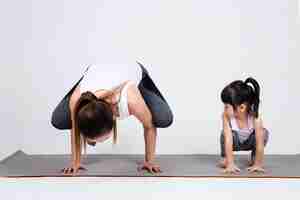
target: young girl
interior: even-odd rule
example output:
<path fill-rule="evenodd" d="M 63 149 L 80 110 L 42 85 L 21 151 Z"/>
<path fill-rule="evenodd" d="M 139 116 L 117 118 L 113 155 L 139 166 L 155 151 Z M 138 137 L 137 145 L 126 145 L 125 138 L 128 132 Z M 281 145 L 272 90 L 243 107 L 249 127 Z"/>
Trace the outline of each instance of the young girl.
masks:
<path fill-rule="evenodd" d="M 234 164 L 233 151 L 252 151 L 248 171 L 251 172 L 264 172 L 263 166 L 264 148 L 268 140 L 269 132 L 264 128 L 261 116 L 259 114 L 260 92 L 260 87 L 257 81 L 252 78 L 248 78 L 244 81 L 239 80 L 231 83 L 222 90 L 221 99 L 224 104 L 224 112 L 222 116 L 223 122 L 223 129 L 220 140 L 221 146 L 221 155 L 223 159 L 220 163 L 221 167 L 225 168 L 224 173 L 237 173 L 241 170 Z"/>
<path fill-rule="evenodd" d="M 131 115 L 135 116 L 141 123 L 144 128 L 145 150 L 145 159 L 143 163 L 139 168 L 147 170 L 151 172 L 160 172 L 160 166 L 154 163 L 154 158 L 156 142 L 157 128 L 164 128 L 170 126 L 173 121 L 173 115 L 168 104 L 152 80 L 146 69 L 139 63 L 133 63 L 129 65 L 121 64 L 92 65 L 86 70 L 85 74 L 73 87 L 66 95 L 54 110 L 51 121 L 52 125 L 58 129 L 71 129 L 71 139 L 72 161 L 71 166 L 63 169 L 64 174 L 75 173 L 84 168 L 80 164 L 82 149 L 85 149 L 87 144 L 94 146 L 97 142 L 102 142 L 113 136 L 114 144 L 116 141 L 117 134 L 116 125 L 116 119 L 123 119 Z"/>

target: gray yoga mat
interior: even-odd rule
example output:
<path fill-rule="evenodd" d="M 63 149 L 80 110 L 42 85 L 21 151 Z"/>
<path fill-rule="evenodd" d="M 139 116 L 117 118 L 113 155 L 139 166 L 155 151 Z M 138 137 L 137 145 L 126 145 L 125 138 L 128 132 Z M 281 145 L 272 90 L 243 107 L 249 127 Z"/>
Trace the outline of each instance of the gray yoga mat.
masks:
<path fill-rule="evenodd" d="M 237 175 L 231 175 L 223 174 L 221 170 L 217 165 L 219 159 L 219 155 L 157 155 L 157 161 L 160 165 L 163 172 L 159 174 L 152 175 L 144 171 L 140 172 L 137 171 L 137 163 L 143 160 L 143 155 L 88 155 L 83 157 L 82 161 L 83 165 L 89 170 L 80 172 L 75 176 L 92 177 L 133 177 L 148 176 L 171 177 L 249 177 L 272 178 L 300 178 L 300 155 L 265 155 L 265 164 L 266 174 L 251 174 L 246 171 L 248 155 L 239 155 L 235 156 L 236 164 L 241 168 L 242 172 Z M 59 171 L 68 165 L 70 160 L 70 155 L 28 155 L 21 151 L 18 151 L 0 162 L 0 177 L 56 177 L 65 176 Z"/>

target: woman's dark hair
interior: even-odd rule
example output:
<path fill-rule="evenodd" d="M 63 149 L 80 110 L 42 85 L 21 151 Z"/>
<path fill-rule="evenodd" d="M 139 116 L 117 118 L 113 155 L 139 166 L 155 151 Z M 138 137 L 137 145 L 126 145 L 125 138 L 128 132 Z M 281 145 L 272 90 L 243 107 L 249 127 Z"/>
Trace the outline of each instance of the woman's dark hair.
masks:
<path fill-rule="evenodd" d="M 113 143 L 116 144 L 117 136 L 117 126 L 116 121 L 113 116 L 113 112 L 109 103 L 108 104 L 105 100 L 99 99 L 91 92 L 86 92 L 81 94 L 81 96 L 77 102 L 75 106 L 73 120 L 74 138 L 75 143 L 74 156 L 75 162 L 79 164 L 83 147 L 86 153 L 86 146 L 87 142 L 86 138 L 94 139 L 95 137 L 99 136 L 104 133 L 113 129 Z"/>
<path fill-rule="evenodd" d="M 100 134 L 112 130 L 113 126 L 113 114 L 112 110 L 110 106 L 105 100 L 97 99 L 97 98 L 93 93 L 89 92 L 84 92 L 81 96 L 78 103 L 78 106 L 75 112 L 77 117 L 75 119 L 78 125 L 78 127 L 82 135 L 88 138 L 92 139 L 96 138 Z"/>
<path fill-rule="evenodd" d="M 252 114 L 257 118 L 258 118 L 259 114 L 260 92 L 260 87 L 257 81 L 253 78 L 249 77 L 245 81 L 239 80 L 233 82 L 228 85 L 222 90 L 221 95 L 221 99 L 224 104 L 228 104 L 232 105 L 235 110 L 239 105 L 243 104 L 247 104 L 248 106 L 248 112 Z"/>

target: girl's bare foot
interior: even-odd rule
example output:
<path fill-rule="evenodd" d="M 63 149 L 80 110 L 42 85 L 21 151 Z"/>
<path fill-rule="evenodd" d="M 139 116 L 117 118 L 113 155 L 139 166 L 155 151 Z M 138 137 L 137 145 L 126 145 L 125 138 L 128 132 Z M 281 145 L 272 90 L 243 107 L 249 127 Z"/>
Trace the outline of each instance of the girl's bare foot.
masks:
<path fill-rule="evenodd" d="M 219 161 L 217 165 L 218 167 L 222 168 L 226 168 L 226 160 L 227 159 L 223 158 L 220 160 Z"/>
<path fill-rule="evenodd" d="M 249 155 L 248 166 L 251 167 L 254 165 L 255 158 L 251 153 L 250 157 Z"/>
<path fill-rule="evenodd" d="M 265 172 L 264 168 L 260 165 L 254 165 L 252 166 L 248 168 L 247 167 L 248 172 L 252 173 L 256 173 L 254 172 L 259 173 L 265 173 Z"/>
<path fill-rule="evenodd" d="M 248 166 L 251 167 L 254 165 L 254 160 L 250 159 L 249 161 L 248 159 Z"/>

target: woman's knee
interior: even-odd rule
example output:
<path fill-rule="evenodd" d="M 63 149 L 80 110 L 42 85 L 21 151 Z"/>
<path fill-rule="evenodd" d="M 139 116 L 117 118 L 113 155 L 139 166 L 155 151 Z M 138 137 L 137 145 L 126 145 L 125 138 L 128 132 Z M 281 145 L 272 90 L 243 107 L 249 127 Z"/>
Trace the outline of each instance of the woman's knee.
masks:
<path fill-rule="evenodd" d="M 224 143 L 225 139 L 224 135 L 224 131 L 222 129 L 220 137 L 220 142 L 221 144 Z"/>
<path fill-rule="evenodd" d="M 55 112 L 54 111 L 51 118 L 51 122 L 52 126 L 56 128 L 56 129 L 63 130 L 70 129 L 71 127 L 72 126 L 68 123 L 67 122 L 66 120 L 62 120 L 61 118 L 57 116 Z"/>
<path fill-rule="evenodd" d="M 52 126 L 57 129 L 61 130 L 63 128 L 61 124 L 60 125 L 59 121 L 57 121 L 54 115 L 55 114 L 52 114 L 51 121 Z"/>
<path fill-rule="evenodd" d="M 171 110 L 166 111 L 168 112 L 160 113 L 159 116 L 154 117 L 153 120 L 154 125 L 158 128 L 165 128 L 170 127 L 173 123 L 174 119 L 173 112 L 172 114 Z"/>
<path fill-rule="evenodd" d="M 54 110 L 51 117 L 51 122 L 52 126 L 53 126 L 57 129 L 62 130 L 69 129 L 71 128 L 71 124 L 70 111 L 68 107 L 68 101 L 64 99 L 60 103 Z"/>

